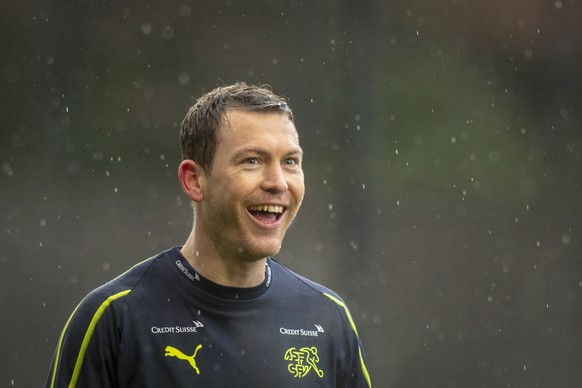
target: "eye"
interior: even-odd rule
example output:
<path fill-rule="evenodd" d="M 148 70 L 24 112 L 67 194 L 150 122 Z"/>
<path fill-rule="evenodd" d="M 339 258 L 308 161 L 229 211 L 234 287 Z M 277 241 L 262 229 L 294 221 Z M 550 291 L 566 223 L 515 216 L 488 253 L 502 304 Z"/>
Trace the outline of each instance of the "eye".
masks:
<path fill-rule="evenodd" d="M 287 166 L 292 167 L 300 167 L 301 161 L 299 158 L 288 158 L 284 160 L 284 164 Z"/>
<path fill-rule="evenodd" d="M 243 161 L 244 164 L 255 165 L 259 163 L 257 158 L 248 158 Z"/>

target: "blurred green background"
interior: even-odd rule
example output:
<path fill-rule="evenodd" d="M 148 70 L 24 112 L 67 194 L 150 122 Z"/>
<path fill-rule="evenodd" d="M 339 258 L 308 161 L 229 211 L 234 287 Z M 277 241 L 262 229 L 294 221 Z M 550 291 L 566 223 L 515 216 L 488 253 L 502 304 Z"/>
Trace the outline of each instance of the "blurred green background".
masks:
<path fill-rule="evenodd" d="M 87 292 L 143 259 L 186 240 L 191 224 L 190 209 L 177 181 L 179 123 L 195 98 L 216 86 L 237 81 L 268 84 L 291 101 L 305 152 L 306 200 L 278 258 L 289 267 L 339 292 L 350 306 L 366 350 L 371 375 L 376 387 L 579 387 L 582 383 L 582 129 L 582 4 L 577 0 L 485 1 L 426 0 L 350 1 L 72 1 L 9 0 L 1 3 L 0 116 L 0 339 L 1 386 L 31 387 L 43 384 L 60 331 L 74 307 Z"/>

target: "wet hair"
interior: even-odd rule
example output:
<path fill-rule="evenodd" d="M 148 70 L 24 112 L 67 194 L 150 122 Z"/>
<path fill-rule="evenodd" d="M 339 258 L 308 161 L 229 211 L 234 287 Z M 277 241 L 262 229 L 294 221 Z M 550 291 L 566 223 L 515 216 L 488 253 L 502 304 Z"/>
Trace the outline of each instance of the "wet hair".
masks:
<path fill-rule="evenodd" d="M 215 152 L 217 147 L 219 134 L 226 117 L 227 109 L 237 109 L 254 112 L 277 112 L 286 113 L 289 119 L 294 122 L 293 114 L 285 99 L 274 94 L 269 86 L 254 86 L 241 82 L 232 85 L 219 87 L 200 97 L 188 111 L 181 124 L 180 131 L 180 140 L 182 156 L 182 160 L 190 159 L 199 164 L 206 172 L 210 172 Z"/>

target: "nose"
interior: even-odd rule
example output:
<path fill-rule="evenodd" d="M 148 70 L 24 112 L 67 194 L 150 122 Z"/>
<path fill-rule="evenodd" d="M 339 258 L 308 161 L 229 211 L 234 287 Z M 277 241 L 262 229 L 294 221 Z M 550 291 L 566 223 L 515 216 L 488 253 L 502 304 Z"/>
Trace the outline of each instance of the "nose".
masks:
<path fill-rule="evenodd" d="M 263 190 L 274 193 L 283 192 L 288 189 L 288 185 L 285 174 L 281 165 L 277 164 L 266 166 L 263 181 L 261 186 Z"/>

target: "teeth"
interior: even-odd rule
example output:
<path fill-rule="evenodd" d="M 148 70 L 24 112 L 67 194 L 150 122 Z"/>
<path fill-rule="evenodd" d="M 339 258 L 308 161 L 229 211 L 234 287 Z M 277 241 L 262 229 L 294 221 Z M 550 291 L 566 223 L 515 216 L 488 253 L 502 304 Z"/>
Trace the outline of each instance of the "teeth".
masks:
<path fill-rule="evenodd" d="M 253 205 L 255 206 L 250 206 L 249 209 L 251 211 L 259 211 L 275 213 L 283 213 L 283 206 L 262 205 Z"/>

